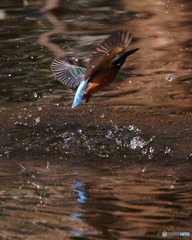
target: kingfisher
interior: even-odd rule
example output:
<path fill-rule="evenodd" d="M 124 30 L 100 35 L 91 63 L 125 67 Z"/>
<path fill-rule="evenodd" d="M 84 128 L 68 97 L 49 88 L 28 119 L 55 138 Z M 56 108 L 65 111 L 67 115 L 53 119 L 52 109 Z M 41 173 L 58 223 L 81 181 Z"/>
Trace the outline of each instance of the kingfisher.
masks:
<path fill-rule="evenodd" d="M 129 45 L 132 39 L 132 35 L 129 31 L 125 30 L 117 30 L 110 36 L 106 39 L 96 48 L 91 57 L 87 68 L 82 67 L 74 65 L 73 61 L 70 60 L 65 57 L 60 57 L 56 59 L 52 62 L 51 67 L 53 73 L 57 80 L 58 80 L 65 85 L 72 88 L 77 88 L 74 100 L 72 106 L 72 108 L 76 107 L 81 101 L 84 97 L 86 103 L 90 101 L 92 95 L 108 86 L 115 78 L 118 72 L 124 63 L 127 57 L 140 49 L 138 48 L 126 51 L 127 46 Z"/>

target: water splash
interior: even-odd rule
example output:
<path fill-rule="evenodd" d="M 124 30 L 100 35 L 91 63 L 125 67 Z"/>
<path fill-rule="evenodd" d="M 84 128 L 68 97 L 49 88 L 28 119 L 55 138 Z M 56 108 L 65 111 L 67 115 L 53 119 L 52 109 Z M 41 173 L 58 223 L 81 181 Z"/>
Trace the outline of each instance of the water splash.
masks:
<path fill-rule="evenodd" d="M 171 81 L 173 80 L 172 75 L 167 75 L 166 78 L 166 80 Z"/>

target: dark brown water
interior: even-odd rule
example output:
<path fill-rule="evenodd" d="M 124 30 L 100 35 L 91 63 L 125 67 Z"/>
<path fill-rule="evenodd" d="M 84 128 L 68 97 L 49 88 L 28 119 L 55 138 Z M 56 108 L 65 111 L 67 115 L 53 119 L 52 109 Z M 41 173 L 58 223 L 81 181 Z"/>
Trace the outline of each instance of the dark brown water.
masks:
<path fill-rule="evenodd" d="M 0 180 L 0 239 L 110 239 L 114 240 L 125 239 L 162 239 L 162 232 L 165 231 L 169 234 L 192 233 L 192 117 L 192 54 L 191 36 L 192 24 L 191 17 L 192 5 L 191 1 L 90 1 L 86 0 L 54 1 L 30 1 L 0 0 L 0 46 L 1 50 L 0 61 L 0 126 Z M 140 48 L 140 50 L 129 58 L 113 83 L 103 91 L 96 94 L 88 104 L 81 103 L 77 108 L 71 109 L 74 91 L 66 88 L 56 81 L 50 72 L 50 65 L 54 57 L 66 55 L 82 66 L 86 66 L 92 51 L 105 38 L 116 29 L 129 29 L 134 37 L 130 48 Z M 175 236 L 168 236 L 164 239 L 180 239 Z M 191 236 L 180 236 L 181 239 L 191 239 Z"/>

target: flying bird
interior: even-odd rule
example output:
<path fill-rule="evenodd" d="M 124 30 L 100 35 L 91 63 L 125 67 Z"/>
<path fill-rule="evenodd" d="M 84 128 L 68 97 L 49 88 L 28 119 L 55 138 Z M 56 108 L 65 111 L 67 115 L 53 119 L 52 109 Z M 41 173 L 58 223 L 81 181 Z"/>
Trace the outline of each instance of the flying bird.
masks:
<path fill-rule="evenodd" d="M 77 88 L 72 108 L 76 107 L 81 101 L 84 97 L 86 104 L 90 100 L 93 94 L 101 90 L 109 85 L 115 78 L 118 72 L 128 56 L 140 49 L 138 48 L 126 51 L 127 46 L 129 45 L 132 39 L 132 35 L 129 31 L 125 30 L 117 30 L 100 44 L 93 53 L 87 68 L 85 68 L 74 65 L 72 61 L 64 57 L 60 57 L 54 60 L 51 65 L 51 68 L 54 75 L 59 81 L 69 87 Z"/>

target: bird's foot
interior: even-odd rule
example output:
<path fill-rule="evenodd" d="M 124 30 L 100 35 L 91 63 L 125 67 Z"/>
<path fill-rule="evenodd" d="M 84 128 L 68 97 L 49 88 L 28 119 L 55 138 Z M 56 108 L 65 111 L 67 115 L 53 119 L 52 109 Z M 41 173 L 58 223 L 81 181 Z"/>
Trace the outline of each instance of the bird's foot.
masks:
<path fill-rule="evenodd" d="M 93 94 L 92 93 L 88 93 L 85 97 L 86 98 L 85 103 L 89 102 Z"/>

